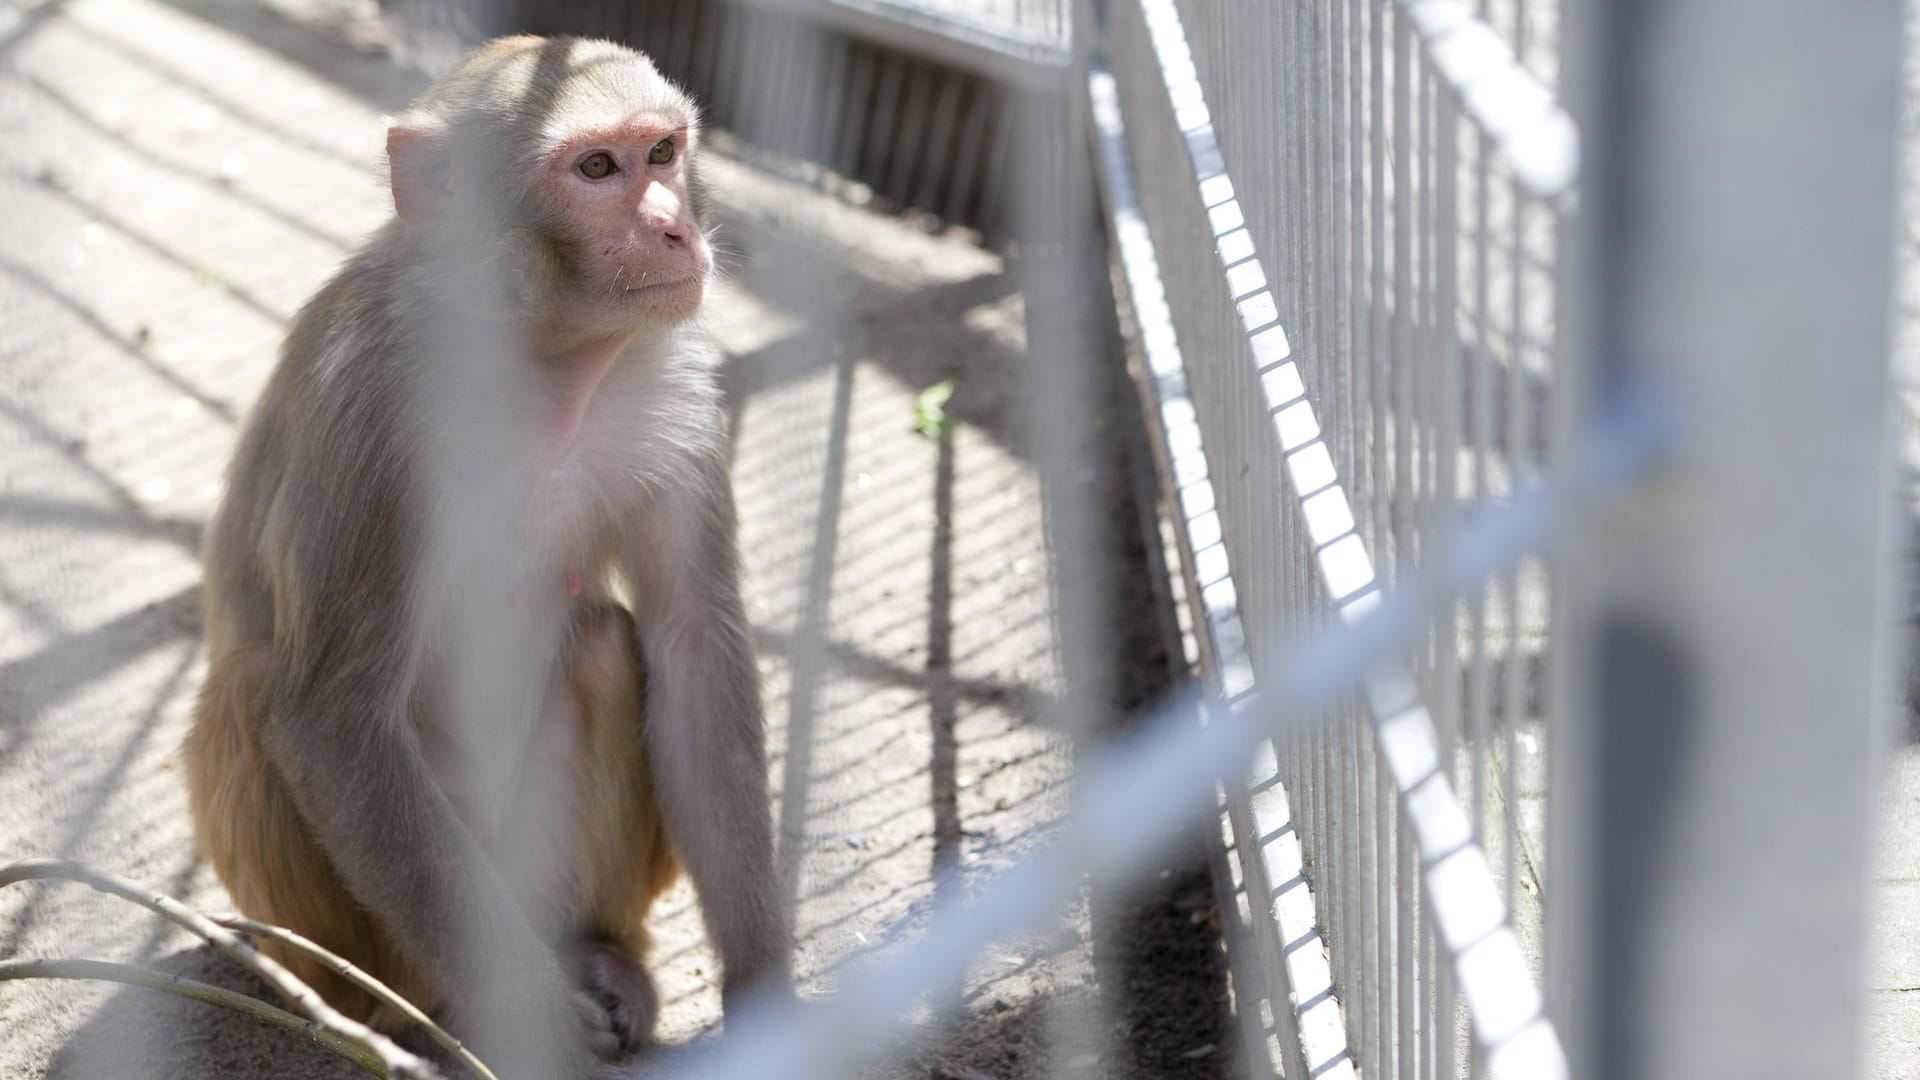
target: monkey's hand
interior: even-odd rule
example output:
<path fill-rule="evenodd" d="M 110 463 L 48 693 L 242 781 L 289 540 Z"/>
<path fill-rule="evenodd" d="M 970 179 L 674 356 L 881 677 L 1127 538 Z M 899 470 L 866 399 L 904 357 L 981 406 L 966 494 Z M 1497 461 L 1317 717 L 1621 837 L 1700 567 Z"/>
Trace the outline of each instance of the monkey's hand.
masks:
<path fill-rule="evenodd" d="M 575 994 L 575 1004 L 587 1033 L 589 1046 L 600 1057 L 609 1061 L 625 1059 L 650 1046 L 659 1003 L 654 985 L 644 967 L 623 947 L 615 942 L 594 941 L 583 944 L 580 956 L 581 989 Z"/>

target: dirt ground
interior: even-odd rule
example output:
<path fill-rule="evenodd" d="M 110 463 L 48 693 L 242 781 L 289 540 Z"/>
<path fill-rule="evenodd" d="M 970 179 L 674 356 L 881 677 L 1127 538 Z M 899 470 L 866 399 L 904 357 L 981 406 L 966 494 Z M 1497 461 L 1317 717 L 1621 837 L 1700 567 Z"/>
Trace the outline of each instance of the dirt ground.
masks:
<path fill-rule="evenodd" d="M 240 420 L 265 377 L 286 319 L 387 210 L 379 159 L 384 121 L 421 83 L 379 51 L 380 35 L 336 6 L 268 8 L 222 0 L 0 1 L 0 861 L 44 853 L 84 858 L 210 910 L 229 906 L 221 887 L 191 853 L 177 750 L 200 674 L 197 549 Z M 1049 710 L 1063 686 L 1041 486 L 1021 432 L 1025 331 L 1018 291 L 1002 259 L 967 242 L 854 208 L 733 157 L 714 169 L 729 270 L 711 321 L 727 347 L 749 596 L 761 654 L 785 849 L 800 860 L 791 891 L 806 990 L 828 993 L 849 958 L 913 932 L 937 894 L 964 889 L 1045 844 L 1066 799 L 1071 753 Z M 1065 1063 L 1097 1075 L 1216 1077 L 1227 1067 L 1226 995 L 1206 876 L 1192 865 L 1168 866 L 1139 898 L 1096 897 L 1052 932 L 1003 943 L 980 961 L 966 989 L 967 1014 L 888 1072 L 965 1080 L 1043 1075 L 1060 1017 L 1099 1018 L 1098 1056 Z M 0 983 L 0 1076 L 317 1078 L 355 1075 L 350 1067 L 251 1021 L 146 991 L 38 981 Z M 69 885 L 24 885 L 0 893 L 0 957 L 73 956 L 129 961 L 258 992 L 240 972 L 143 913 Z M 1170 676 L 1154 623 L 1123 439 L 1103 474 L 1087 481 L 1111 527 L 1118 709 L 1162 692 Z M 669 1039 L 698 1037 L 719 1015 L 714 966 L 684 884 L 657 909 L 655 962 Z M 916 395 L 946 378 L 955 381 L 950 434 L 932 438 L 914 431 Z M 1116 383 L 1089 422 L 1105 422 L 1126 399 Z"/>

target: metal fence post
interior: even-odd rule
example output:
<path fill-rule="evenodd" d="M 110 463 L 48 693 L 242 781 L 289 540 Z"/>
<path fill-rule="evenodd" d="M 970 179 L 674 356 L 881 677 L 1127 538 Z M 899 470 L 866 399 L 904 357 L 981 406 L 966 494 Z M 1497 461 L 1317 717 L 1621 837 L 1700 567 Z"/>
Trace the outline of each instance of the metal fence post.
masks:
<path fill-rule="evenodd" d="M 1580 745 L 1553 812 L 1572 815 L 1551 887 L 1577 904 L 1566 979 L 1576 1077 L 1835 1078 L 1859 1075 L 1873 778 L 1893 695 L 1889 309 L 1903 5 L 1867 0 L 1803 4 L 1772 0 L 1585 0 L 1568 19 L 1569 91 L 1585 138 L 1572 343 L 1587 385 L 1587 424 L 1649 391 L 1675 436 L 1665 471 L 1588 535 L 1572 570 L 1571 619 Z"/>

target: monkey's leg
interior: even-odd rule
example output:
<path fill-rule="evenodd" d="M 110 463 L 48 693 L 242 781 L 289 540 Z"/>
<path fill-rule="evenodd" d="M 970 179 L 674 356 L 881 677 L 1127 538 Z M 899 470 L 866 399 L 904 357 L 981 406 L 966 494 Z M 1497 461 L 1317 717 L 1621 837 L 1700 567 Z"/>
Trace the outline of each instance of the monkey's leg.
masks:
<path fill-rule="evenodd" d="M 627 1054 L 651 1042 L 658 998 L 643 963 L 649 941 L 644 920 L 653 901 L 672 881 L 677 870 L 649 782 L 641 729 L 642 673 L 631 616 L 616 604 L 582 604 L 566 663 L 565 678 L 548 705 L 523 800 L 529 811 L 514 815 L 523 826 L 538 817 L 553 790 L 562 793 L 567 805 L 565 843 L 543 845 L 546 851 L 566 851 L 570 868 L 550 873 L 547 896 L 529 898 L 539 918 L 574 946 L 573 963 L 584 991 L 605 1011 L 611 1041 L 598 1040 L 604 1053 Z"/>
<path fill-rule="evenodd" d="M 426 991 L 364 909 L 352 899 L 294 803 L 289 791 L 256 742 L 272 657 L 269 646 L 257 644 L 234 648 L 213 661 L 185 747 L 190 799 L 197 849 L 212 865 L 240 911 L 252 918 L 290 928 L 357 965 L 426 1010 L 436 1003 L 422 999 Z M 308 957 L 264 941 L 259 946 L 317 990 L 330 1004 L 351 1016 L 391 1028 L 401 1021 L 344 979 Z"/>

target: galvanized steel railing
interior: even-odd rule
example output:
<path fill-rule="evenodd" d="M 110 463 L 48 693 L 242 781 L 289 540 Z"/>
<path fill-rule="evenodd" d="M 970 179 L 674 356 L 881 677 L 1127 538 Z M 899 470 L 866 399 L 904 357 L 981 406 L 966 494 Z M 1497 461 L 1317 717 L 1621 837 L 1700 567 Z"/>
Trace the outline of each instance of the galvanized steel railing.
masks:
<path fill-rule="evenodd" d="M 1539 479 L 1565 441 L 1565 410 L 1554 415 L 1553 225 L 1575 178 L 1573 125 L 1492 28 L 1463 4 L 1296 3 L 1270 12 L 1233 5 L 1144 0 L 1115 8 L 1107 37 L 1117 113 L 1125 113 L 1140 182 L 1142 214 L 1165 237 L 1170 323 L 1188 353 L 1194 436 L 1224 487 L 1179 495 L 1200 558 L 1216 549 L 1242 571 L 1233 579 L 1203 568 L 1194 584 L 1207 599 L 1231 590 L 1220 612 L 1256 657 L 1414 574 L 1460 517 L 1510 500 L 1517 483 Z M 1539 709 L 1547 583 L 1538 567 L 1521 567 L 1482 584 L 1430 628 L 1408 671 L 1387 671 L 1323 727 L 1261 761 L 1225 799 L 1243 922 L 1274 1000 L 1273 1063 L 1290 1074 L 1326 1075 L 1356 1056 L 1402 1075 L 1453 1075 L 1467 1024 L 1498 1075 L 1553 1076 L 1566 1070 L 1520 940 L 1538 947 L 1539 835 L 1525 832 L 1524 746 L 1545 740 Z M 1328 931 L 1331 985 L 1306 947 L 1316 925 Z M 1336 991 L 1353 1004 L 1345 1027 L 1314 1015 L 1334 1011 Z M 1520 935 L 1509 924 L 1525 883 Z M 1318 905 L 1294 898 L 1313 880 Z"/>
<path fill-rule="evenodd" d="M 1586 299 L 1590 327 L 1623 317 L 1627 283 L 1571 277 L 1580 137 L 1557 86 L 1612 88 L 1597 114 L 1611 227 L 1592 247 L 1666 276 L 1701 308 L 1690 343 L 1706 346 L 1713 318 L 1766 322 L 1699 265 L 1666 268 L 1661 239 L 1634 231 L 1644 204 L 1695 209 L 1697 251 L 1737 260 L 1747 240 L 1753 267 L 1770 265 L 1749 203 L 1715 214 L 1663 120 L 1701 95 L 1725 131 L 1785 130 L 1781 111 L 1677 75 L 1661 96 L 1636 82 L 1639 65 L 1689 70 L 1663 33 L 1686 39 L 1700 66 L 1758 93 L 1770 54 L 1710 37 L 1701 22 L 1627 12 L 1566 19 L 1553 1 L 1330 0 L 1263 6 L 1212 0 L 1134 0 L 1109 7 L 1090 82 L 1114 238 L 1142 343 L 1168 493 L 1212 683 L 1231 703 L 1253 699 L 1260 659 L 1347 616 L 1379 591 L 1414 588 L 1457 531 L 1565 467 L 1584 419 L 1612 407 L 1624 369 L 1655 385 L 1661 373 L 1571 344 L 1562 303 Z M 1640 864 L 1599 821 L 1628 820 L 1620 787 L 1597 791 L 1591 778 L 1619 753 L 1598 702 L 1633 700 L 1614 685 L 1662 675 L 1655 658 L 1607 671 L 1560 562 L 1525 560 L 1477 583 L 1437 615 L 1402 667 L 1377 671 L 1367 689 L 1223 782 L 1222 888 L 1236 897 L 1228 941 L 1256 1073 L 1414 1077 L 1595 1075 L 1593 1062 L 1629 1060 L 1621 1041 L 1657 1033 L 1600 989 L 1612 949 L 1633 953 L 1638 900 L 1594 868 Z M 1891 102 L 1889 53 L 1857 26 L 1809 54 L 1762 34 L 1799 63 L 1846 84 L 1849 63 L 1865 62 L 1881 81 L 1851 79 L 1854 103 L 1882 121 Z M 1709 457 L 1755 415 L 1791 413 L 1792 398 L 1754 399 L 1722 369 L 1670 408 L 1702 414 Z M 1867 756 L 1821 752 L 1823 775 L 1838 787 L 1808 815 L 1859 834 Z M 1829 1020 L 1858 961 L 1859 913 L 1849 908 L 1847 946 L 1817 964 L 1829 996 L 1781 994 Z M 1894 130 L 1863 123 L 1829 147 L 1836 160 L 1874 162 Z M 1804 738 L 1803 717 L 1776 709 L 1756 730 L 1757 758 Z M 1796 903 L 1784 898 L 1750 923 L 1730 914 L 1719 941 L 1761 940 Z M 1699 857 L 1737 864 L 1758 845 L 1725 813 L 1704 816 L 1730 850 Z M 1825 865 L 1852 870 L 1814 888 L 1860 896 L 1860 846 L 1850 838 Z M 1697 636 L 1676 650 L 1715 654 L 1686 605 L 1691 583 L 1673 585 L 1674 618 Z M 1686 747 L 1656 739 L 1634 749 L 1656 773 Z M 1869 171 L 1857 186 L 1887 223 L 1886 174 Z M 1763 167 L 1750 160 L 1748 178 L 1703 166 L 1731 202 Z M 1731 1061 L 1768 1034 L 1720 1024 Z M 1855 710 L 1842 743 L 1863 748 L 1871 710 Z M 1846 513 L 1868 534 L 1865 491 L 1854 486 Z M 1704 350 L 1674 357 L 1689 376 L 1716 363 Z M 1856 243 L 1851 266 L 1871 278 L 1877 254 Z M 1795 23 L 1782 6 L 1760 15 L 1775 35 Z M 1685 766 L 1671 766 L 1666 794 L 1685 801 Z M 1873 398 L 1856 392 L 1845 405 L 1871 424 Z M 1686 551 L 1692 534 L 1669 530 L 1660 539 Z M 1692 1075 L 1639 1060 L 1645 1074 Z M 1700 710 L 1705 729 L 1732 717 Z"/>

